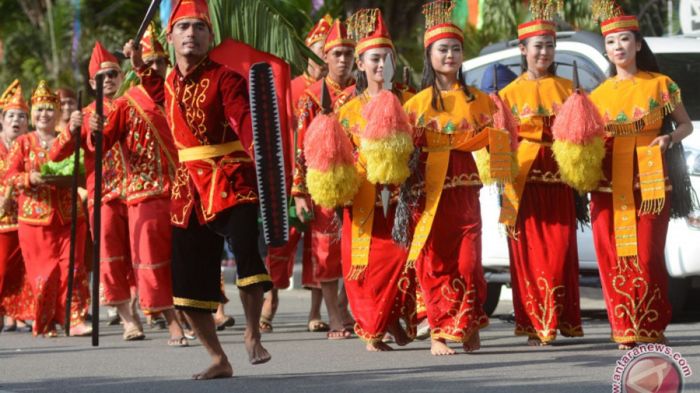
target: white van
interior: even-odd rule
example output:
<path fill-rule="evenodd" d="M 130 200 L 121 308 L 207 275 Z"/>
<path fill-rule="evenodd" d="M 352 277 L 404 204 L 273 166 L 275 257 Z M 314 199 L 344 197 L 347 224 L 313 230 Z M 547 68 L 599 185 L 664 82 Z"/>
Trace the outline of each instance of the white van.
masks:
<path fill-rule="evenodd" d="M 691 117 L 696 131 L 684 141 L 689 171 L 694 189 L 700 194 L 700 93 L 697 89 L 700 84 L 700 39 L 687 37 L 654 37 L 646 39 L 656 56 L 662 71 L 676 81 L 682 89 L 684 103 Z M 675 315 L 679 315 L 684 308 L 689 289 L 693 287 L 700 287 L 700 210 L 683 219 L 672 220 L 668 232 L 666 248 L 666 263 L 671 279 L 669 292 Z M 586 91 L 591 91 L 607 78 L 610 65 L 606 58 L 602 36 L 588 32 L 558 32 L 556 53 L 557 75 L 568 79 L 572 78 L 573 61 L 577 62 L 581 85 Z M 481 194 L 483 229 L 483 265 L 489 288 L 485 309 L 490 314 L 497 305 L 502 285 L 510 285 L 509 260 L 506 237 L 497 224 L 500 210 L 496 188 L 485 187 Z M 480 56 L 464 62 L 462 67 L 467 84 L 479 87 L 485 70 L 497 63 L 507 66 L 518 76 L 521 72 L 521 58 L 517 40 L 487 46 L 482 50 Z M 591 229 L 585 226 L 578 231 L 578 248 L 582 286 L 599 286 L 598 270 Z"/>

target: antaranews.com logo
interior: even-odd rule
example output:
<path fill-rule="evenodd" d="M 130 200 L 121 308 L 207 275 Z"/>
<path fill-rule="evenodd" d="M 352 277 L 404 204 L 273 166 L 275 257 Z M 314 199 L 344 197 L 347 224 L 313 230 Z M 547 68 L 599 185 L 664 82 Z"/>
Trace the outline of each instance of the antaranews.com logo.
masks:
<path fill-rule="evenodd" d="M 672 348 L 662 344 L 652 343 L 640 345 L 630 350 L 616 362 L 616 366 L 612 378 L 612 393 L 649 393 L 656 392 L 679 393 L 683 391 L 684 379 L 692 375 L 692 370 L 690 366 L 680 353 L 675 352 Z"/>

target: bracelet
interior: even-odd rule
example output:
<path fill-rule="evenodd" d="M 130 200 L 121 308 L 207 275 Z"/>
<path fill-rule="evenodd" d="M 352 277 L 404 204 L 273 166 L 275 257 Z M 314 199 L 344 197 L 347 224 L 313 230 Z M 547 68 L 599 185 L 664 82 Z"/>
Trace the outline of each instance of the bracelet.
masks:
<path fill-rule="evenodd" d="M 674 143 L 672 135 L 672 133 L 668 133 L 670 134 L 667 134 L 669 138 L 669 142 L 668 147 L 669 148 L 673 147 L 675 143 Z"/>

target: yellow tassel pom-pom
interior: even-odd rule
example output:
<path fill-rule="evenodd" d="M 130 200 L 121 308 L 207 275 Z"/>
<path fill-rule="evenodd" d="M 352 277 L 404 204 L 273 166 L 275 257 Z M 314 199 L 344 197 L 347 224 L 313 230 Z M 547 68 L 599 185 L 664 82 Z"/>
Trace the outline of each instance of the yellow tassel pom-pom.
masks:
<path fill-rule="evenodd" d="M 367 176 L 367 180 L 373 184 L 400 185 L 410 176 L 409 161 L 414 148 L 411 136 L 406 133 L 397 133 L 388 137 L 377 140 L 361 139 L 360 152 L 366 160 Z"/>
<path fill-rule="evenodd" d="M 321 171 L 309 168 L 307 171 L 306 180 L 308 190 L 314 202 L 324 208 L 330 209 L 346 205 L 352 201 L 359 188 L 359 176 L 354 165 L 335 165 L 327 171 Z"/>
<path fill-rule="evenodd" d="M 605 154 L 605 147 L 602 138 L 596 137 L 589 144 L 582 145 L 560 140 L 556 140 L 553 144 L 552 149 L 555 159 L 558 164 L 561 177 L 564 182 L 576 190 L 582 193 L 589 192 L 596 189 L 603 176 L 602 165 Z"/>

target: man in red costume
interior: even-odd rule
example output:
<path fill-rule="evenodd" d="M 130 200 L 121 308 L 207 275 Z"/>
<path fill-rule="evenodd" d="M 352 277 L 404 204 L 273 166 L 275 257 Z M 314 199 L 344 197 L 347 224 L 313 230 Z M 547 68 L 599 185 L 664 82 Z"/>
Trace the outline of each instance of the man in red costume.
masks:
<path fill-rule="evenodd" d="M 170 193 L 177 163 L 177 154 L 162 107 L 156 105 L 142 86 L 138 85 L 128 90 L 123 96 L 115 100 L 113 109 L 105 122 L 95 116 L 90 119 L 90 129 L 95 131 L 104 123 L 104 140 L 107 148 L 121 142 L 127 152 L 127 173 L 126 198 L 133 269 L 142 310 L 150 314 L 161 312 L 167 321 L 170 332 L 169 346 L 188 346 L 182 329 L 174 313 L 171 272 L 171 230 L 169 217 L 170 211 Z M 151 70 L 164 77 L 168 66 L 167 54 L 156 38 L 152 26 L 142 39 L 143 59 Z M 125 339 L 143 339 L 143 332 L 126 330 Z"/>
<path fill-rule="evenodd" d="M 298 217 L 304 222 L 310 222 L 312 264 L 315 269 L 315 278 L 320 282 L 324 300 L 328 312 L 331 331 L 327 334 L 329 339 L 341 339 L 350 337 L 354 323 L 345 305 L 338 307 L 338 281 L 342 277 L 340 233 L 334 211 L 312 205 L 305 183 L 306 171 L 303 154 L 303 141 L 308 127 L 317 114 L 321 112 L 321 93 L 324 80 L 330 94 L 333 110 L 338 109 L 349 99 L 349 87 L 353 84 L 352 75 L 353 59 L 355 44 L 348 36 L 345 26 L 337 19 L 331 29 L 324 43 L 324 59 L 328 67 L 328 75 L 322 80 L 316 82 L 307 89 L 298 101 L 297 151 L 292 189 Z"/>
<path fill-rule="evenodd" d="M 319 283 L 315 278 L 313 265 L 311 259 L 311 237 L 309 233 L 305 233 L 299 227 L 292 225 L 290 227 L 288 244 L 282 247 L 269 248 L 266 261 L 273 283 L 273 288 L 265 300 L 261 317 L 261 331 L 266 332 L 272 332 L 272 322 L 278 306 L 278 289 L 284 289 L 289 287 L 296 255 L 297 246 L 303 235 L 302 286 L 311 290 L 311 305 L 308 320 L 308 330 L 313 332 L 324 331 L 328 330 L 328 325 L 321 320 L 321 311 L 322 295 Z M 306 72 L 291 81 L 291 94 L 295 112 L 294 125 L 298 116 L 297 105 L 300 98 L 307 88 L 324 76 L 327 71 L 326 64 L 320 65 L 309 59 Z M 321 58 L 323 57 L 323 47 L 327 36 L 332 26 L 333 20 L 330 15 L 326 15 L 316 23 L 309 32 L 305 40 L 305 45 Z M 291 143 L 293 158 L 296 143 Z M 295 140 L 292 136 L 290 140 Z"/>
<path fill-rule="evenodd" d="M 125 202 L 126 169 L 125 164 L 125 153 L 122 145 L 118 144 L 105 153 L 103 159 L 103 176 L 101 213 L 102 217 L 100 261 L 100 280 L 103 291 L 100 300 L 102 304 L 116 307 L 126 330 L 137 329 L 138 323 L 135 319 L 129 306 L 133 281 L 130 253 L 127 213 Z M 73 112 L 69 126 L 61 131 L 50 150 L 49 156 L 52 161 L 60 161 L 74 154 L 74 144 L 70 125 L 77 122 L 79 126 L 87 179 L 88 202 L 89 216 L 92 221 L 94 205 L 94 179 L 95 157 L 90 141 L 89 117 L 96 111 L 94 102 L 81 110 L 85 118 L 81 119 L 80 112 Z M 123 79 L 123 74 L 117 59 L 98 42 L 96 41 L 89 64 L 90 86 L 96 88 L 95 76 L 99 73 L 104 74 L 104 112 L 109 115 L 114 105 L 113 100 Z"/>
<path fill-rule="evenodd" d="M 141 77 L 143 86 L 156 103 L 163 103 L 180 161 L 171 193 L 171 200 L 173 289 L 175 306 L 184 312 L 192 327 L 212 358 L 210 367 L 194 375 L 193 379 L 231 378 L 233 370 L 219 341 L 213 316 L 222 298 L 220 287 L 220 260 L 224 239 L 232 248 L 237 262 L 238 287 L 246 318 L 245 344 L 251 364 L 267 363 L 271 357 L 260 341 L 259 321 L 264 292 L 273 286 L 257 247 L 258 235 L 257 223 L 258 203 L 255 169 L 251 156 L 253 139 L 246 79 L 208 56 L 213 37 L 208 7 L 204 0 L 180 0 L 175 5 L 169 21 L 167 37 L 175 52 L 176 65 L 165 80 L 145 66 L 140 52 L 130 40 L 125 46 L 124 51 Z"/>

